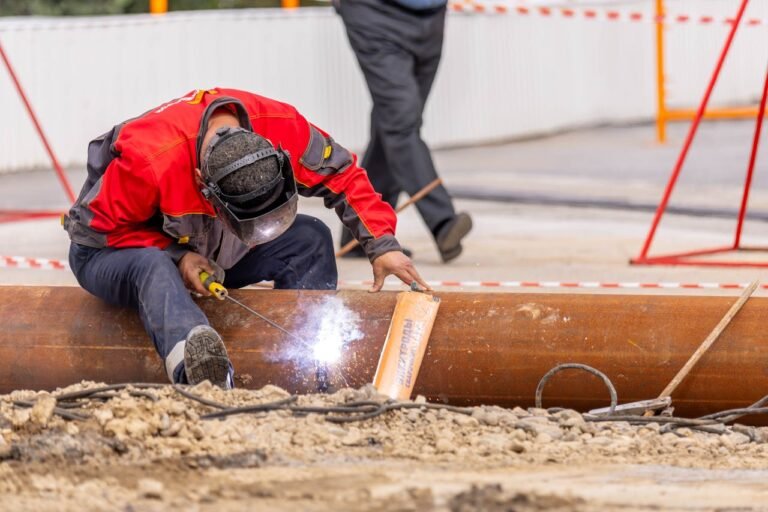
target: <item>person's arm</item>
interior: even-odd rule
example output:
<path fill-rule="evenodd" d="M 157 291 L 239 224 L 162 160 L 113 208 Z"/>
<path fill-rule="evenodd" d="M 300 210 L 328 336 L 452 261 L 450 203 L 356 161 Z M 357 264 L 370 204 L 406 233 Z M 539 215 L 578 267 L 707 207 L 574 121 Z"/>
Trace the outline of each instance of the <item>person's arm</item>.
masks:
<path fill-rule="evenodd" d="M 322 197 L 327 208 L 334 208 L 341 221 L 358 241 L 372 262 L 381 255 L 393 251 L 402 251 L 395 237 L 397 219 L 394 211 L 390 205 L 381 200 L 381 196 L 373 188 L 364 170 L 357 165 L 357 157 L 336 142 L 325 132 L 310 124 L 309 141 L 303 153 L 298 160 L 300 164 L 294 170 L 300 194 L 308 197 L 317 196 Z"/>
<path fill-rule="evenodd" d="M 381 195 L 374 190 L 364 169 L 357 165 L 357 157 L 332 139 L 327 133 L 309 123 L 309 137 L 305 148 L 294 171 L 300 193 L 305 196 L 323 196 L 326 207 L 335 209 L 340 219 L 362 246 L 373 266 L 374 284 L 371 291 L 379 291 L 387 275 L 395 275 L 407 284 L 417 283 L 428 290 L 428 286 L 421 278 L 409 258 L 403 254 L 395 235 L 397 217 L 392 207 L 381 199 Z"/>

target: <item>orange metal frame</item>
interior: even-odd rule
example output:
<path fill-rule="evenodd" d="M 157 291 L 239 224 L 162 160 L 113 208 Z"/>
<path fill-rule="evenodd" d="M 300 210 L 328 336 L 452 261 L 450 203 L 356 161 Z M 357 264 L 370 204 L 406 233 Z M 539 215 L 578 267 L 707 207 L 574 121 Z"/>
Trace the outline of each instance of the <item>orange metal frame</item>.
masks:
<path fill-rule="evenodd" d="M 630 262 L 634 264 L 657 265 L 721 266 L 734 267 L 768 267 L 767 261 L 699 260 L 698 257 L 738 251 L 768 251 L 768 248 L 751 248 L 742 246 L 741 240 L 748 203 L 750 189 L 752 184 L 768 96 L 768 70 L 767 70 L 760 103 L 754 114 L 756 122 L 751 151 L 735 232 L 734 242 L 726 246 L 662 255 L 650 256 L 649 251 L 662 217 L 665 212 L 672 193 L 683 167 L 699 126 L 708 111 L 707 106 L 748 4 L 749 0 L 741 0 L 741 4 L 698 109 L 695 114 L 684 143 L 670 177 L 639 256 Z"/>
<path fill-rule="evenodd" d="M 665 79 L 666 75 L 665 60 L 665 42 L 664 31 L 665 27 L 664 18 L 666 11 L 664 0 L 655 0 L 656 32 L 657 117 L 657 140 L 661 143 L 666 142 L 666 126 L 669 121 L 693 120 L 697 114 L 697 109 L 675 109 L 667 107 L 666 100 Z M 704 119 L 751 119 L 758 115 L 758 106 L 747 106 L 745 107 L 717 108 L 709 109 L 703 114 Z"/>

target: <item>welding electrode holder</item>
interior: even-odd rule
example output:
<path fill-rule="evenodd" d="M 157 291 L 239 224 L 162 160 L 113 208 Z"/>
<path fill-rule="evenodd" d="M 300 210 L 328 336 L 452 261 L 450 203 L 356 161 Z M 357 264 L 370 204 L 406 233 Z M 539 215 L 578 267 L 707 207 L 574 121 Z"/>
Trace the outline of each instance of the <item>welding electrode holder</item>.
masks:
<path fill-rule="evenodd" d="M 219 282 L 215 278 L 214 276 L 205 271 L 199 273 L 199 277 L 204 287 L 215 297 L 220 300 L 223 300 L 227 297 L 228 293 L 227 289 Z"/>

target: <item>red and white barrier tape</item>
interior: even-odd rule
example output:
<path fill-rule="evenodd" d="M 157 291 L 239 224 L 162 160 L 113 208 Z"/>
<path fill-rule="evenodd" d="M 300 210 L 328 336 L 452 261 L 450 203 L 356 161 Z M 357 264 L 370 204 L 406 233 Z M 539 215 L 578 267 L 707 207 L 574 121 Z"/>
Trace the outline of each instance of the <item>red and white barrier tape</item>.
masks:
<path fill-rule="evenodd" d="M 572 289 L 737 289 L 742 289 L 748 287 L 749 283 L 695 283 L 661 282 L 657 283 L 639 282 L 555 281 L 474 281 L 470 280 L 462 281 L 447 280 L 443 281 L 426 281 L 430 286 L 436 288 L 474 288 L 507 289 L 551 288 Z M 68 269 L 68 264 L 60 260 L 45 258 L 30 258 L 14 256 L 0 256 L 0 268 L 55 270 L 63 270 Z M 339 286 L 368 287 L 374 283 L 369 280 L 340 280 Z M 399 281 L 390 278 L 385 284 L 390 285 L 402 286 Z M 761 288 L 768 289 L 768 284 L 762 284 Z"/>
<path fill-rule="evenodd" d="M 652 13 L 636 11 L 625 11 L 605 9 L 532 6 L 511 5 L 502 3 L 483 3 L 471 1 L 467 2 L 450 2 L 450 9 L 455 12 L 472 14 L 509 14 L 521 16 L 537 16 L 541 17 L 607 21 L 674 24 L 727 25 L 734 23 L 735 19 L 731 17 L 720 17 L 705 15 L 669 14 L 659 17 Z M 743 19 L 742 25 L 747 26 L 768 26 L 768 20 L 759 18 Z"/>
<path fill-rule="evenodd" d="M 742 289 L 747 287 L 750 283 L 689 283 L 667 282 L 653 283 L 631 282 L 598 282 L 586 281 L 574 282 L 552 281 L 426 281 L 432 288 L 484 288 L 507 289 L 546 288 L 577 289 Z M 339 286 L 371 286 L 373 282 L 369 280 L 361 280 L 357 281 L 339 281 Z M 388 280 L 386 285 L 400 285 L 400 281 Z M 768 284 L 763 284 L 761 288 L 768 289 Z"/>
<path fill-rule="evenodd" d="M 63 270 L 69 268 L 67 263 L 57 259 L 39 258 L 30 258 L 14 256 L 0 256 L 0 268 L 40 269 L 47 270 Z"/>

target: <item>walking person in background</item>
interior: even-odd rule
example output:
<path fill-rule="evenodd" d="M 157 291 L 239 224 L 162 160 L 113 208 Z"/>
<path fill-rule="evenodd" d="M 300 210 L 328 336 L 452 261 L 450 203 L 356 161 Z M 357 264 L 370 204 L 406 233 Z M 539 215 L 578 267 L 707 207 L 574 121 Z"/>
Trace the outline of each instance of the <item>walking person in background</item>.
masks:
<path fill-rule="evenodd" d="M 336 0 L 336 7 L 345 25 L 348 37 L 364 75 L 373 101 L 370 126 L 371 136 L 362 163 L 375 190 L 382 194 L 383 199 L 394 207 L 402 190 L 412 196 L 438 177 L 429 150 L 420 135 L 423 112 L 441 57 L 447 0 Z M 471 217 L 466 213 L 456 213 L 447 190 L 441 184 L 415 205 L 432 234 L 443 262 L 450 262 L 462 253 L 461 241 L 472 228 Z M 342 246 L 354 238 L 345 228 L 342 238 Z M 359 248 L 348 255 L 364 257 L 365 253 Z"/>

